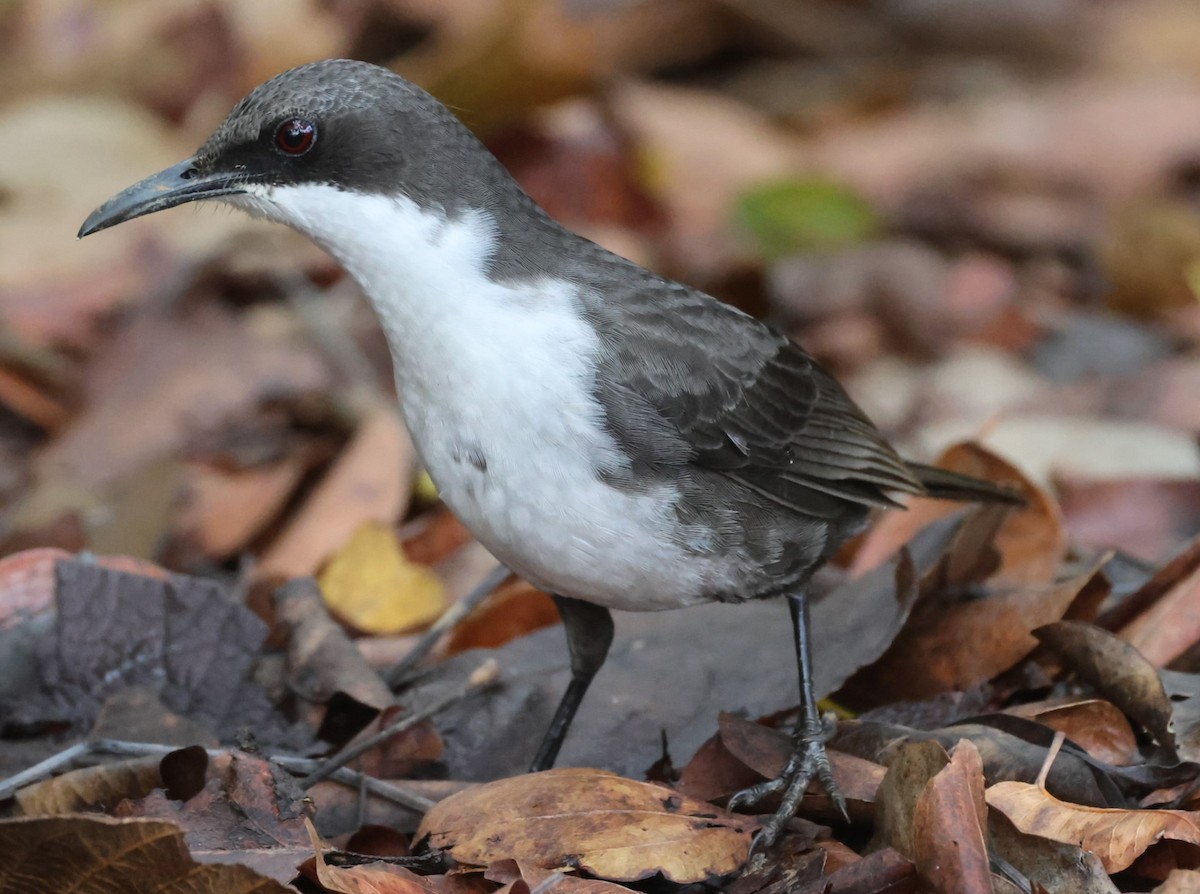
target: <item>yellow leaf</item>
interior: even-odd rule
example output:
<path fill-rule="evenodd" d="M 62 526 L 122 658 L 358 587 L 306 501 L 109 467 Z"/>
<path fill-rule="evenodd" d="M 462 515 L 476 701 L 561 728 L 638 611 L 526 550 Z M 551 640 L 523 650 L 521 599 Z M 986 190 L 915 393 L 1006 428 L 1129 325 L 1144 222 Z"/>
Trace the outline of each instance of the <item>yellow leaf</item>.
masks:
<path fill-rule="evenodd" d="M 440 580 L 426 567 L 410 562 L 404 554 L 396 536 L 390 528 L 377 522 L 366 522 L 357 529 L 349 541 L 333 557 L 319 578 L 322 590 L 331 611 L 360 631 L 376 634 L 394 634 L 418 628 L 435 620 L 444 609 L 444 597 Z"/>

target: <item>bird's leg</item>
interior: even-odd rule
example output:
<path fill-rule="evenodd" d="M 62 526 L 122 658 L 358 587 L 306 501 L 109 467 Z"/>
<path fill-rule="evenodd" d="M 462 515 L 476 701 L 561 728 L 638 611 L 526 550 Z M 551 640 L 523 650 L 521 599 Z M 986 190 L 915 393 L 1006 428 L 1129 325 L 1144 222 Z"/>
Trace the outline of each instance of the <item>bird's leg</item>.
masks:
<path fill-rule="evenodd" d="M 614 627 L 610 612 L 604 608 L 578 599 L 553 595 L 565 628 L 572 672 L 571 680 L 562 698 L 530 768 L 531 773 L 544 770 L 553 766 L 568 729 L 593 678 L 605 660 L 613 638 Z"/>
<path fill-rule="evenodd" d="M 811 780 L 817 777 L 842 816 L 847 816 L 844 799 L 836 785 L 825 749 L 825 734 L 814 690 L 809 610 L 806 594 L 802 591 L 787 597 L 791 614 L 800 682 L 801 720 L 794 733 L 792 755 L 779 777 L 738 792 L 729 800 L 729 810 L 752 805 L 769 795 L 783 792 L 780 806 L 764 826 L 755 844 L 761 847 L 770 846 L 779 836 L 785 824 L 794 814 Z"/>

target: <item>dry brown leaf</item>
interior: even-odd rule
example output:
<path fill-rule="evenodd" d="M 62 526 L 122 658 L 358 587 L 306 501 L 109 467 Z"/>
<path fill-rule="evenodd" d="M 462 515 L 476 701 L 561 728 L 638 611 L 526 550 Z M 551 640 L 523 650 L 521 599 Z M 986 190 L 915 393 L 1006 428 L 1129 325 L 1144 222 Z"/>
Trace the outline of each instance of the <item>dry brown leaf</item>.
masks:
<path fill-rule="evenodd" d="M 394 408 L 381 404 L 372 408 L 362 421 L 353 439 L 289 525 L 265 554 L 256 571 L 260 579 L 301 577 L 313 574 L 332 553 L 346 543 L 357 529 L 367 520 L 394 525 L 407 507 L 416 460 L 414 448 Z"/>
<path fill-rule="evenodd" d="M 474 648 L 496 648 L 511 640 L 539 629 L 559 623 L 560 618 L 553 602 L 546 593 L 519 579 L 513 579 L 499 588 L 481 605 L 452 629 L 444 646 L 444 654 L 453 655 Z"/>
<path fill-rule="evenodd" d="M 332 612 L 357 630 L 370 634 L 393 635 L 419 628 L 435 620 L 442 612 L 445 602 L 440 581 L 430 569 L 412 562 L 405 556 L 392 527 L 373 521 L 362 524 L 333 556 L 318 579 L 327 604 Z"/>
<path fill-rule="evenodd" d="M 1005 815 L 997 810 L 991 810 L 988 815 L 989 835 L 989 846 L 996 855 L 1006 860 L 1033 882 L 1041 885 L 1045 891 L 1054 894 L 1118 894 L 1118 890 L 1096 855 L 1083 850 L 1076 845 L 1068 845 L 1020 832 Z"/>
<path fill-rule="evenodd" d="M 1172 706 L 1157 671 L 1129 643 L 1093 625 L 1075 621 L 1062 621 L 1034 630 L 1037 639 L 1056 652 L 1085 680 L 1111 701 L 1130 718 L 1139 723 L 1154 736 L 1156 741 L 1173 752 L 1176 746 L 1172 718 Z"/>
<path fill-rule="evenodd" d="M 382 862 L 378 862 L 343 868 L 330 866 L 324 860 L 323 845 L 311 821 L 305 819 L 314 855 L 314 863 L 317 879 L 323 887 L 338 894 L 434 894 L 438 889 L 431 881 L 403 867 Z"/>
<path fill-rule="evenodd" d="M 238 553 L 280 512 L 305 471 L 305 464 L 299 456 L 292 456 L 274 464 L 230 471 L 199 463 L 188 464 L 185 473 L 182 504 L 171 526 L 205 556 L 217 560 L 223 560 Z"/>
<path fill-rule="evenodd" d="M 1006 815 L 1020 831 L 1068 844 L 1075 844 L 1097 855 L 1109 873 L 1119 872 L 1129 867 L 1150 846 L 1163 839 L 1200 846 L 1200 813 L 1178 810 L 1134 810 L 1088 807 L 1060 801 L 1036 785 L 1022 782 L 1001 782 L 990 787 L 986 793 L 987 803 Z"/>
<path fill-rule="evenodd" d="M 1190 573 L 1176 582 L 1144 612 L 1120 630 L 1120 635 L 1139 651 L 1146 660 L 1158 667 L 1165 666 L 1191 648 L 1200 638 L 1200 562 Z"/>
<path fill-rule="evenodd" d="M 304 824 L 313 807 L 287 774 L 256 755 L 233 751 L 209 759 L 202 748 L 194 746 L 172 752 L 162 759 L 161 771 L 165 790 L 157 789 L 144 797 L 119 803 L 113 811 L 118 816 L 168 820 L 184 832 L 186 845 L 193 858 L 202 863 L 238 863 L 252 868 L 260 874 L 286 884 L 296 875 L 297 867 L 311 855 Z"/>
<path fill-rule="evenodd" d="M 1139 760 L 1136 738 L 1125 715 L 1114 705 L 1102 699 L 1076 699 L 1064 698 L 1018 705 L 1006 709 L 1006 713 L 1035 720 L 1061 733 L 1099 760 L 1118 766 L 1131 765 Z"/>
<path fill-rule="evenodd" d="M 1194 894 L 1200 890 L 1200 871 L 1189 869 L 1176 869 L 1172 870 L 1164 882 L 1160 885 L 1154 888 L 1151 894 Z"/>
<path fill-rule="evenodd" d="M 892 848 L 884 848 L 869 854 L 860 860 L 837 870 L 832 874 L 791 890 L 791 894 L 914 894 L 919 888 L 916 868 L 912 862 Z"/>
<path fill-rule="evenodd" d="M 630 890 L 626 887 L 598 879 L 583 878 L 569 873 L 556 873 L 552 871 L 520 863 L 515 860 L 502 860 L 489 866 L 484 873 L 485 878 L 505 885 L 498 894 L 527 894 L 540 885 L 547 884 L 546 890 L 552 889 L 562 894 L 625 894 Z"/>
<path fill-rule="evenodd" d="M 342 693 L 379 713 L 394 702 L 391 691 L 367 662 L 343 629 L 330 618 L 319 588 L 311 578 L 299 578 L 281 587 L 275 593 L 275 607 L 278 620 L 288 631 L 288 657 L 289 685 L 300 698 L 311 703 L 319 714 L 324 715 L 324 707 L 336 693 Z"/>
<path fill-rule="evenodd" d="M 935 741 L 919 741 L 902 744 L 890 762 L 876 797 L 875 842 L 892 848 L 909 859 L 916 859 L 915 817 L 920 798 L 931 780 L 951 763 L 946 750 Z"/>
<path fill-rule="evenodd" d="M 1036 648 L 1038 642 L 1031 631 L 1062 618 L 1075 602 L 1097 588 L 1104 594 L 1109 586 L 1098 564 L 1084 573 L 1054 585 L 1019 585 L 975 599 L 950 602 L 934 599 L 921 600 L 887 652 L 870 668 L 870 678 L 878 702 L 928 698 L 943 692 L 965 690 L 1013 666 Z"/>
<path fill-rule="evenodd" d="M 192 894 L 287 894 L 291 889 L 242 865 L 198 865 L 189 855 L 180 829 L 172 823 L 141 819 L 116 819 L 90 814 L 47 818 L 28 818 L 0 821 L 0 890 L 34 894 L 60 894 L 64 891 L 111 891 L 186 890 Z"/>
<path fill-rule="evenodd" d="M 42 815 L 62 815 L 111 806 L 124 799 L 143 798 L 162 784 L 159 767 L 161 758 L 151 756 L 97 765 L 74 770 L 18 790 L 15 796 L 21 813 L 27 816 Z"/>
<path fill-rule="evenodd" d="M 962 740 L 950 752 L 950 762 L 931 779 L 918 799 L 913 819 L 913 839 L 917 869 L 934 890 L 946 894 L 991 894 L 991 877 L 986 839 L 987 810 L 984 798 L 983 767 L 979 752 L 969 740 Z"/>
<path fill-rule="evenodd" d="M 662 873 L 668 880 L 683 884 L 732 873 L 747 859 L 751 834 L 758 824 L 750 818 L 727 814 L 708 803 L 692 800 L 664 787 L 635 781 L 595 769 L 563 768 L 484 784 L 445 799 L 425 814 L 416 838 L 426 838 L 430 848 L 447 850 L 454 859 L 465 865 L 485 866 L 504 858 L 547 869 L 570 868 L 615 881 L 631 881 Z"/>

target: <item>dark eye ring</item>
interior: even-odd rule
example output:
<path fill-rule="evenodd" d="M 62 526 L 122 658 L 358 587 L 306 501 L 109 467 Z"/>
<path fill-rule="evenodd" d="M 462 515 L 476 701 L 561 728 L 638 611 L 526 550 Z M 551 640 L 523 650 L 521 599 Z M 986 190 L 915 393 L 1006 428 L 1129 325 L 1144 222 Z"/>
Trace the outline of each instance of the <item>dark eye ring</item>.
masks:
<path fill-rule="evenodd" d="M 283 153 L 290 156 L 301 156 L 308 152 L 316 142 L 317 130 L 315 123 L 307 119 L 299 117 L 292 117 L 282 122 L 278 127 L 275 134 L 275 145 Z"/>

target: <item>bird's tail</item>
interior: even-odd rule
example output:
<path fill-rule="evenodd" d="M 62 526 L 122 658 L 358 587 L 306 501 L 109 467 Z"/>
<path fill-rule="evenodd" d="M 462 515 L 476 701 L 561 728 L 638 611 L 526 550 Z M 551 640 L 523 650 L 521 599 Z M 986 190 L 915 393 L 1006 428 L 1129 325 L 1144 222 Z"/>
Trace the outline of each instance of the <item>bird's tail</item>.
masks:
<path fill-rule="evenodd" d="M 968 502 L 1002 503 L 1013 505 L 1025 505 L 1026 499 L 1015 490 L 980 479 L 960 474 L 936 467 L 908 461 L 908 468 L 925 488 L 929 496 L 940 499 Z"/>

